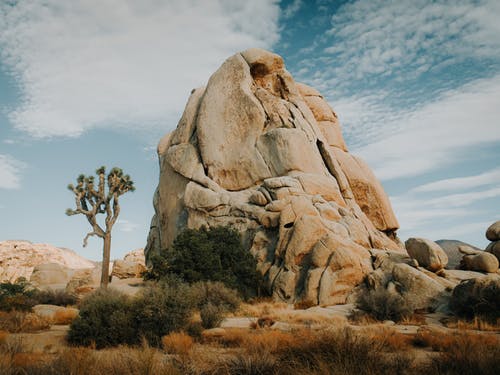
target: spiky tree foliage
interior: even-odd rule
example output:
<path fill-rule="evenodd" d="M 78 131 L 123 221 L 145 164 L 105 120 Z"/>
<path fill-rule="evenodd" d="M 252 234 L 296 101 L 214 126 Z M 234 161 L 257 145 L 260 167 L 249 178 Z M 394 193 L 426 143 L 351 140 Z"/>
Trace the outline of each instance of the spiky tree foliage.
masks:
<path fill-rule="evenodd" d="M 134 184 L 129 175 L 124 175 L 122 169 L 114 167 L 106 177 L 106 168 L 103 166 L 96 170 L 97 182 L 93 176 L 86 176 L 82 174 L 78 176 L 76 185 L 70 184 L 67 188 L 74 193 L 75 199 L 76 209 L 67 209 L 65 213 L 69 216 L 80 214 L 85 215 L 92 229 L 85 237 L 83 241 L 83 246 L 86 247 L 89 236 L 96 236 L 103 239 L 103 256 L 101 282 L 101 287 L 106 287 L 109 280 L 109 270 L 112 226 L 116 223 L 120 210 L 119 197 L 129 191 L 135 191 Z M 97 214 L 105 214 L 104 228 L 97 222 Z"/>

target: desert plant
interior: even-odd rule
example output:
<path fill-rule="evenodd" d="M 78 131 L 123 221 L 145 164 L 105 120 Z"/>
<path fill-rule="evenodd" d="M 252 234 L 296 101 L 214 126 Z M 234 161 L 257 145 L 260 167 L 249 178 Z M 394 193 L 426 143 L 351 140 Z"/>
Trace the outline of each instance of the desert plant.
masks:
<path fill-rule="evenodd" d="M 224 318 L 225 311 L 222 307 L 214 305 L 212 303 L 208 303 L 203 305 L 200 310 L 200 314 L 202 326 L 206 329 L 214 328 L 219 326 L 222 322 Z"/>
<path fill-rule="evenodd" d="M 138 339 L 131 302 L 127 296 L 114 290 L 110 290 L 100 289 L 87 297 L 82 302 L 80 308 L 79 316 L 71 323 L 68 335 L 68 341 L 70 344 L 87 346 L 93 344 L 98 348 L 126 343 L 137 343 Z"/>
<path fill-rule="evenodd" d="M 76 305 L 77 301 L 77 297 L 73 294 L 67 292 L 63 290 L 54 290 L 51 289 L 47 290 L 35 290 L 33 297 L 36 300 L 37 304 L 47 304 L 61 306 L 69 306 Z"/>
<path fill-rule="evenodd" d="M 163 348 L 167 353 L 174 354 L 185 355 L 189 353 L 194 343 L 193 338 L 187 334 L 183 332 L 172 332 L 162 338 L 162 344 Z"/>
<path fill-rule="evenodd" d="M 197 303 L 190 296 L 189 286 L 181 282 L 173 283 L 160 282 L 148 284 L 134 300 L 132 308 L 134 315 L 135 323 L 139 336 L 143 336 L 152 345 L 157 347 L 161 345 L 161 338 L 171 332 L 183 329 L 188 323 L 192 312 Z"/>
<path fill-rule="evenodd" d="M 360 294 L 356 304 L 358 308 L 365 311 L 374 318 L 380 321 L 387 320 L 392 320 L 397 322 L 412 315 L 413 309 L 409 301 L 398 294 L 382 288 L 380 289 L 366 291 Z"/>
<path fill-rule="evenodd" d="M 33 306 L 37 303 L 34 289 L 32 289 L 30 284 L 23 280 L 14 283 L 8 282 L 0 283 L 0 311 L 11 311 L 15 310 L 20 311 L 31 311 Z"/>
<path fill-rule="evenodd" d="M 191 298 L 197 302 L 198 308 L 200 308 L 208 304 L 216 306 L 228 312 L 235 312 L 239 307 L 241 303 L 241 299 L 237 291 L 229 288 L 220 282 L 204 281 L 200 282 L 197 282 L 191 285 L 190 290 Z"/>
<path fill-rule="evenodd" d="M 98 177 L 97 186 L 93 176 L 86 176 L 82 174 L 78 176 L 76 185 L 70 184 L 67 188 L 74 193 L 76 209 L 67 209 L 65 213 L 69 216 L 80 214 L 85 215 L 93 230 L 84 237 L 83 246 L 87 246 L 87 241 L 90 236 L 96 236 L 103 239 L 103 255 L 101 281 L 101 287 L 106 288 L 109 281 L 109 271 L 111 244 L 111 233 L 113 225 L 116 223 L 120 210 L 119 197 L 129 191 L 135 191 L 134 184 L 129 175 L 124 175 L 120 168 L 113 168 L 106 177 L 105 167 L 104 166 L 96 170 Z M 104 228 L 97 222 L 97 215 L 102 213 L 106 215 Z"/>
<path fill-rule="evenodd" d="M 240 236 L 237 231 L 227 227 L 221 227 L 209 228 L 203 227 L 199 229 L 186 229 L 177 236 L 171 248 L 162 252 L 161 255 L 152 259 L 153 269 L 147 276 L 160 278 L 169 273 L 177 275 L 187 282 L 192 283 L 200 281 L 220 281 L 230 288 L 238 289 L 247 299 L 259 293 L 262 283 L 262 278 L 256 269 L 256 261 L 250 253 L 243 248 Z"/>
<path fill-rule="evenodd" d="M 492 324 L 496 324 L 500 319 L 500 281 L 494 278 L 480 278 L 463 281 L 454 288 L 450 302 L 451 309 L 459 316 L 471 320 L 477 317 Z"/>
<path fill-rule="evenodd" d="M 428 337 L 429 345 L 441 352 L 436 356 L 432 357 L 430 368 L 427 373 L 445 374 L 470 375 L 482 374 L 487 375 L 492 375 L 500 373 L 500 340 L 493 335 L 484 335 L 473 333 L 463 333 L 442 337 L 442 335 L 436 335 L 431 338 Z"/>

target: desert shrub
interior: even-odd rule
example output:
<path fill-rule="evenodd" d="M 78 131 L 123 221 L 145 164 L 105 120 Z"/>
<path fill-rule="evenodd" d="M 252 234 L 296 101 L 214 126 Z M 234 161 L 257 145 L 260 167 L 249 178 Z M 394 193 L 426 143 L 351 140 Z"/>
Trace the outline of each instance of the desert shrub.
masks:
<path fill-rule="evenodd" d="M 295 302 L 294 305 L 294 309 L 297 310 L 305 310 L 309 308 L 313 307 L 317 305 L 316 303 L 310 300 L 300 300 L 302 301 Z"/>
<path fill-rule="evenodd" d="M 197 282 L 191 285 L 190 291 L 191 297 L 197 304 L 198 309 L 205 305 L 210 304 L 214 305 L 228 312 L 235 312 L 239 307 L 241 303 L 241 299 L 239 296 L 237 291 L 229 288 L 220 282 L 205 281 L 201 282 Z"/>
<path fill-rule="evenodd" d="M 10 311 L 14 310 L 21 311 L 31 311 L 33 306 L 38 302 L 34 299 L 35 291 L 31 288 L 30 284 L 23 280 L 21 280 L 15 283 L 10 282 L 0 283 L 0 311 Z"/>
<path fill-rule="evenodd" d="M 79 314 L 78 310 L 69 308 L 67 309 L 59 310 L 54 313 L 53 319 L 53 323 L 57 325 L 64 325 L 71 324 L 73 320 L 77 318 Z"/>
<path fill-rule="evenodd" d="M 170 333 L 184 328 L 189 322 L 190 316 L 197 302 L 191 298 L 189 286 L 184 283 L 178 282 L 160 282 L 148 284 L 135 299 L 133 305 L 134 317 L 139 336 L 145 337 L 150 344 L 156 346 L 160 346 L 162 337 Z"/>
<path fill-rule="evenodd" d="M 358 308 L 365 311 L 374 318 L 380 321 L 387 320 L 391 320 L 398 322 L 405 318 L 410 317 L 413 313 L 413 309 L 409 301 L 398 294 L 389 291 L 385 289 L 378 289 L 376 290 L 371 290 L 360 294 L 356 303 Z"/>
<path fill-rule="evenodd" d="M 451 309 L 459 316 L 470 320 L 477 317 L 490 323 L 495 324 L 500 318 L 500 281 L 494 279 L 490 279 L 486 281 L 479 279 L 470 279 L 462 282 L 454 288 L 450 302 Z"/>
<path fill-rule="evenodd" d="M 50 328 L 52 322 L 48 319 L 29 312 L 23 311 L 13 311 L 6 312 L 0 312 L 0 330 L 4 330 L 12 333 L 27 332 L 33 332 L 43 330 Z"/>
<path fill-rule="evenodd" d="M 200 281 L 220 281 L 230 288 L 237 289 L 247 298 L 258 295 L 262 284 L 262 278 L 256 269 L 256 261 L 250 253 L 243 248 L 239 233 L 235 230 L 225 227 L 209 228 L 203 227 L 197 230 L 187 228 L 177 236 L 171 248 L 165 251 L 161 255 L 152 258 L 152 269 L 146 277 L 160 279 L 169 274 L 177 275 L 187 282 L 192 283 Z"/>
<path fill-rule="evenodd" d="M 224 318 L 225 311 L 222 307 L 214 305 L 211 303 L 207 303 L 201 307 L 200 311 L 201 323 L 204 329 L 208 329 L 218 327 L 222 322 Z"/>
<path fill-rule="evenodd" d="M 132 304 L 130 300 L 126 295 L 111 289 L 100 289 L 93 293 L 83 300 L 80 307 L 79 316 L 71 323 L 68 335 L 68 340 L 69 344 L 87 346 L 93 344 L 98 348 L 126 343 L 136 343 L 138 339 L 132 308 Z"/>
<path fill-rule="evenodd" d="M 77 297 L 74 295 L 63 290 L 36 290 L 33 295 L 33 298 L 36 300 L 37 304 L 47 304 L 61 306 L 71 306 L 76 305 L 77 301 Z"/>
<path fill-rule="evenodd" d="M 172 354 L 176 354 L 185 355 L 189 353 L 194 343 L 193 338 L 187 334 L 183 332 L 172 332 L 162 338 L 162 344 L 163 348 L 167 353 Z"/>
<path fill-rule="evenodd" d="M 446 337 L 441 337 L 444 335 L 436 335 L 428 339 L 432 347 L 440 351 L 438 355 L 432 357 L 429 373 L 443 374 L 478 375 L 476 374 L 492 375 L 500 373 L 500 340 L 493 335 L 484 335 L 473 333 L 460 333 Z"/>

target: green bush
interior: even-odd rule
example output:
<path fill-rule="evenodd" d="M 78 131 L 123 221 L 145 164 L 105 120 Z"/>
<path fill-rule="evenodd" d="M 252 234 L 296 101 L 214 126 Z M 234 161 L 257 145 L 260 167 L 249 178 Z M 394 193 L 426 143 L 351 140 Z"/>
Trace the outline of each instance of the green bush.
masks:
<path fill-rule="evenodd" d="M 209 228 L 203 227 L 198 230 L 186 229 L 179 234 L 174 241 L 172 248 L 165 251 L 159 256 L 152 258 L 152 269 L 146 276 L 150 278 L 160 279 L 168 274 L 173 274 L 178 276 L 188 283 L 194 283 L 200 281 L 220 281 L 230 288 L 237 289 L 247 298 L 257 295 L 262 284 L 262 279 L 256 268 L 256 261 L 250 253 L 243 248 L 239 233 L 235 230 L 225 227 Z"/>
<path fill-rule="evenodd" d="M 204 305 L 210 304 L 218 307 L 227 312 L 233 312 L 237 310 L 241 303 L 241 299 L 236 290 L 228 288 L 222 282 L 203 281 L 205 282 L 198 282 L 191 285 L 191 299 L 197 303 L 197 307 L 201 309 Z"/>
<path fill-rule="evenodd" d="M 358 308 L 365 311 L 374 318 L 381 321 L 386 320 L 391 320 L 396 322 L 400 321 L 404 318 L 412 315 L 414 311 L 409 301 L 398 294 L 387 290 L 388 289 L 378 289 L 374 290 L 370 290 L 363 293 L 359 296 L 356 304 Z"/>
<path fill-rule="evenodd" d="M 142 290 L 140 294 L 132 298 L 114 290 L 101 289 L 92 294 L 82 301 L 79 316 L 72 322 L 68 336 L 69 344 L 87 346 L 93 344 L 98 348 L 114 346 L 121 344 L 139 344 L 143 337 L 152 345 L 161 346 L 161 337 L 173 331 L 183 329 L 188 323 L 197 301 L 193 300 L 193 296 L 188 285 L 177 281 L 169 283 L 163 282 L 149 284 Z"/>
<path fill-rule="evenodd" d="M 489 277 L 481 277 L 483 278 L 472 279 L 463 281 L 454 288 L 450 302 L 450 307 L 454 313 L 467 319 L 471 319 L 478 317 L 494 324 L 500 319 L 500 280 Z"/>
<path fill-rule="evenodd" d="M 76 305 L 77 301 L 77 297 L 74 295 L 63 290 L 43 290 L 45 291 L 36 290 L 33 296 L 37 303 L 38 304 L 47 304 L 61 306 L 67 306 Z"/>
<path fill-rule="evenodd" d="M 80 307 L 79 316 L 71 323 L 68 335 L 68 343 L 75 345 L 87 346 L 94 344 L 98 348 L 128 343 L 133 344 L 138 342 L 137 330 L 134 323 L 134 313 L 132 309 L 132 301 L 124 294 L 111 289 L 99 289 L 83 300 Z"/>
<path fill-rule="evenodd" d="M 34 299 L 35 292 L 25 280 L 20 280 L 15 283 L 8 282 L 0 283 L 0 311 L 11 311 L 15 310 L 20 311 L 31 311 L 33 306 L 37 304 L 35 297 Z"/>
<path fill-rule="evenodd" d="M 214 305 L 211 303 L 207 303 L 201 307 L 200 311 L 201 323 L 204 329 L 208 329 L 218 327 L 222 322 L 224 318 L 225 312 L 224 308 Z"/>
<path fill-rule="evenodd" d="M 180 330 L 184 328 L 188 323 L 196 303 L 191 296 L 190 290 L 189 286 L 183 283 L 171 283 L 161 282 L 156 284 L 151 284 L 146 287 L 134 301 L 133 306 L 134 316 L 137 327 L 137 334 L 147 339 L 150 344 L 156 346 L 161 346 L 161 337 L 173 331 Z"/>

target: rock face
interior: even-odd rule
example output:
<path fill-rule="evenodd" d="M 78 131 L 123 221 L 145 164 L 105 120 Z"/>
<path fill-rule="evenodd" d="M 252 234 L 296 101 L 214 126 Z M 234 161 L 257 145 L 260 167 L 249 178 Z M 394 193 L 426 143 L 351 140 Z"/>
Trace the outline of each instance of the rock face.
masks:
<path fill-rule="evenodd" d="M 344 303 L 351 292 L 373 268 L 369 249 L 376 248 L 405 252 L 395 233 L 399 226 L 386 193 L 365 162 L 347 151 L 336 114 L 318 91 L 303 84 L 296 83 L 287 71 L 280 56 L 260 49 L 251 49 L 228 58 L 210 78 L 206 87 L 193 90 L 175 131 L 165 136 L 159 143 L 160 181 L 154 197 L 155 211 L 145 251 L 146 260 L 170 246 L 178 233 L 184 228 L 198 228 L 202 226 L 231 226 L 241 232 L 244 244 L 258 261 L 258 270 L 264 275 L 269 290 L 275 297 L 288 301 L 306 300 L 321 304 Z"/>
<path fill-rule="evenodd" d="M 417 261 L 420 266 L 424 267 L 430 271 L 437 271 L 444 268 L 448 262 L 448 258 L 446 254 L 437 243 L 423 238 L 410 238 L 405 243 L 408 254 Z"/>
<path fill-rule="evenodd" d="M 65 289 L 66 285 L 73 275 L 74 271 L 57 263 L 47 263 L 45 264 L 37 265 L 34 269 L 29 281 L 34 286 L 38 288 L 45 289 L 51 289 L 56 290 L 61 289 Z"/>
<path fill-rule="evenodd" d="M 29 281 L 35 267 L 42 264 L 52 263 L 56 263 L 67 268 L 74 269 L 93 268 L 95 263 L 80 256 L 71 250 L 62 248 L 58 248 L 47 244 L 34 244 L 28 241 L 4 241 L 0 243 L 0 282 L 8 281 L 12 282 L 16 281 L 19 277 L 23 277 Z"/>

